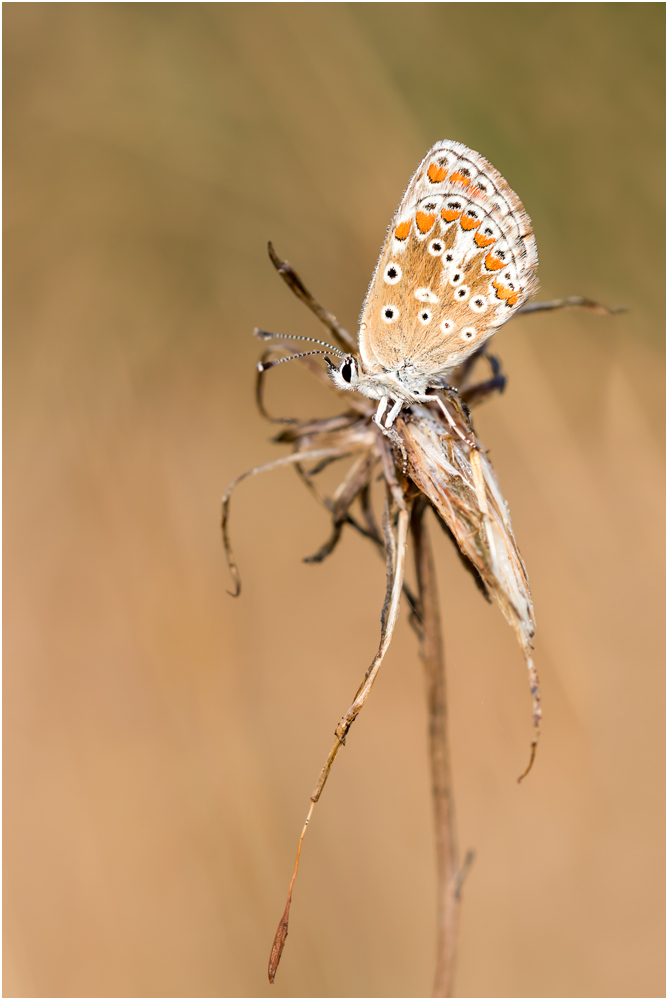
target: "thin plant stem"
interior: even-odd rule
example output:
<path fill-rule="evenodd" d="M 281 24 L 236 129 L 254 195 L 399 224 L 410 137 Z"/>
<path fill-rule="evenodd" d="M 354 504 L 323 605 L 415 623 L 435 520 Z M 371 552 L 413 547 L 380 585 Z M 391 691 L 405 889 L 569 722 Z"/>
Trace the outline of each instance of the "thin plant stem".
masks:
<path fill-rule="evenodd" d="M 336 459 L 345 457 L 346 453 L 340 449 L 330 448 L 310 451 L 296 452 L 247 471 L 239 476 L 229 485 L 222 498 L 221 509 L 221 527 L 224 548 L 229 568 L 234 584 L 235 590 L 227 592 L 232 596 L 239 597 L 241 586 L 238 568 L 232 552 L 228 529 L 230 499 L 233 491 L 239 483 L 245 479 L 286 465 L 299 463 L 310 460 Z"/>
<path fill-rule="evenodd" d="M 297 876 L 303 840 L 316 803 L 313 799 L 300 835 L 292 877 L 290 883 L 286 905 L 273 942 L 268 965 L 268 974 L 269 982 L 273 984 L 276 972 L 288 933 L 289 917 L 294 884 Z"/>
<path fill-rule="evenodd" d="M 288 262 L 278 257 L 271 242 L 268 242 L 268 251 L 271 261 L 281 277 L 292 291 L 317 317 L 330 331 L 340 346 L 346 351 L 357 351 L 356 341 L 350 334 L 338 321 L 334 315 L 322 307 L 304 285 L 301 279 Z"/>
<path fill-rule="evenodd" d="M 323 767 L 311 796 L 309 811 L 300 836 L 295 865 L 290 883 L 286 905 L 273 941 L 268 968 L 269 981 L 273 984 L 287 936 L 289 916 L 293 889 L 298 870 L 302 842 L 316 803 L 320 797 L 338 752 L 345 743 L 348 732 L 367 699 L 390 644 L 398 616 L 403 582 L 405 555 L 409 524 L 409 512 L 402 498 L 397 516 L 396 539 L 393 535 L 390 514 L 390 499 L 391 493 L 389 485 L 383 525 L 387 555 L 387 585 L 385 601 L 381 617 L 381 636 L 378 651 L 367 671 L 350 707 L 335 729 L 336 740 Z"/>
<path fill-rule="evenodd" d="M 565 298 L 527 303 L 518 310 L 516 315 L 524 315 L 546 311 L 552 311 L 565 308 L 582 308 L 603 315 L 611 316 L 627 311 L 625 306 L 610 307 L 581 296 L 571 296 Z"/>
<path fill-rule="evenodd" d="M 452 993 L 461 881 L 459 877 L 458 851 L 456 838 L 451 763 L 448 742 L 445 661 L 433 554 L 424 519 L 427 506 L 420 497 L 413 503 L 411 527 L 418 592 L 418 605 L 422 623 L 420 634 L 420 654 L 425 670 L 428 712 L 429 754 L 435 827 L 437 870 L 437 953 L 433 997 L 450 997 Z"/>

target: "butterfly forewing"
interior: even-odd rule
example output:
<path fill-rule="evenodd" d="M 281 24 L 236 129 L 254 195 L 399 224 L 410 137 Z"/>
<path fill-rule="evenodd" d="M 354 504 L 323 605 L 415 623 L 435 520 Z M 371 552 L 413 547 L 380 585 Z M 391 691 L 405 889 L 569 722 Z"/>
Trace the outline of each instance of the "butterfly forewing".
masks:
<path fill-rule="evenodd" d="M 460 364 L 514 314 L 536 289 L 537 252 L 529 218 L 519 199 L 498 172 L 479 154 L 460 143 L 443 141 L 432 148 L 414 174 L 388 232 L 364 305 L 360 324 L 359 345 L 363 363 L 369 372 L 392 371 L 408 366 L 427 376 L 444 374 Z"/>

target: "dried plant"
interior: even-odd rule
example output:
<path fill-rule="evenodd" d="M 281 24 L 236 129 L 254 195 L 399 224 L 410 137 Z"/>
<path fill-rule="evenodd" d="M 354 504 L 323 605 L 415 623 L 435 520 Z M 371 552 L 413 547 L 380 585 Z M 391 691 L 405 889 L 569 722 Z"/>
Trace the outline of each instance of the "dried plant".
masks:
<path fill-rule="evenodd" d="M 228 533 L 231 494 L 242 479 L 293 464 L 302 481 L 331 514 L 331 536 L 308 561 L 321 562 L 333 551 L 347 525 L 366 537 L 386 557 L 387 581 L 378 649 L 350 705 L 336 727 L 334 742 L 311 795 L 310 806 L 300 837 L 286 904 L 271 951 L 268 974 L 273 983 L 287 935 L 290 906 L 304 835 L 337 754 L 368 697 L 389 646 L 398 617 L 402 592 L 410 607 L 410 622 L 416 632 L 427 679 L 430 765 L 436 829 L 438 887 L 436 998 L 451 995 L 459 903 L 462 884 L 473 857 L 470 851 L 461 865 L 456 844 L 447 726 L 445 675 L 434 562 L 424 516 L 431 507 L 439 524 L 456 545 L 464 567 L 472 573 L 486 600 L 496 603 L 514 631 L 526 662 L 533 707 L 533 730 L 528 765 L 517 781 L 522 781 L 533 765 L 540 733 L 541 709 L 538 678 L 532 657 L 533 609 L 526 569 L 515 540 L 508 511 L 492 465 L 477 440 L 469 410 L 506 385 L 498 360 L 484 346 L 457 370 L 438 406 L 413 405 L 399 416 L 394 425 L 397 436 L 391 443 L 373 420 L 375 404 L 361 396 L 345 395 L 346 411 L 337 417 L 306 421 L 270 417 L 263 404 L 264 373 L 292 352 L 291 339 L 255 330 L 259 339 L 271 342 L 258 366 L 256 399 L 262 416 L 285 427 L 273 440 L 292 446 L 292 453 L 240 475 L 226 490 L 221 508 L 224 545 L 237 596 L 241 584 Z M 324 324 L 340 349 L 355 351 L 354 338 L 311 295 L 288 263 L 280 260 L 269 243 L 270 258 L 284 281 Z M 354 460 L 331 498 L 322 494 L 316 484 L 318 474 L 333 463 L 352 456 Z M 608 315 L 614 311 L 586 299 L 575 297 L 525 305 L 521 314 L 577 306 Z M 384 487 L 384 507 L 380 527 L 371 504 L 371 485 L 380 473 Z M 406 584 L 404 574 L 409 536 L 412 541 L 418 592 L 414 594 Z M 313 356 L 317 351 L 299 357 L 330 390 L 339 393 Z M 489 366 L 489 377 L 477 383 L 473 378 L 481 363 Z"/>

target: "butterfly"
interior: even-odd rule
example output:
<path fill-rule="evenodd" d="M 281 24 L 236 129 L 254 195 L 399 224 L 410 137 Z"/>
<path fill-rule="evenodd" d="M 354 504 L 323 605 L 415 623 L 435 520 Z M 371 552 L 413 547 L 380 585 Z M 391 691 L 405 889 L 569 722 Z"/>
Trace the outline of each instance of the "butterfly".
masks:
<path fill-rule="evenodd" d="M 374 420 L 383 429 L 389 429 L 403 406 L 436 399 L 427 389 L 447 386 L 447 377 L 513 316 L 537 289 L 538 256 L 531 222 L 520 200 L 498 171 L 478 153 L 460 143 L 446 139 L 433 146 L 415 171 L 389 228 L 362 310 L 358 337 L 359 355 L 345 354 L 337 366 L 327 359 L 330 378 L 339 389 L 357 391 L 379 402 Z"/>

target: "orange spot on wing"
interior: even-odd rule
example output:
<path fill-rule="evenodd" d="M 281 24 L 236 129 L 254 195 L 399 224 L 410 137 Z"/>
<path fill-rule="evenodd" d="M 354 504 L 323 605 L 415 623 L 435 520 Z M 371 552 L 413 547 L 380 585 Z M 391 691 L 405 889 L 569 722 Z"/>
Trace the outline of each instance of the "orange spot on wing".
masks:
<path fill-rule="evenodd" d="M 449 223 L 456 220 L 461 217 L 462 211 L 460 210 L 458 211 L 446 208 L 441 211 L 441 215 L 444 220 Z"/>
<path fill-rule="evenodd" d="M 487 270 L 495 271 L 500 269 L 505 266 L 503 261 L 493 255 L 494 254 L 490 251 L 487 255 L 485 259 L 485 266 Z"/>
<path fill-rule="evenodd" d="M 410 232 L 411 225 L 410 221 L 406 221 L 399 223 L 395 231 L 395 237 L 400 240 L 406 239 Z"/>
<path fill-rule="evenodd" d="M 471 217 L 467 215 L 463 215 L 460 222 L 461 228 L 464 230 L 471 230 L 476 228 L 480 225 L 482 220 L 478 220 Z"/>
<path fill-rule="evenodd" d="M 458 183 L 465 187 L 470 184 L 470 178 L 462 173 L 456 171 L 452 173 L 450 180 L 454 183 Z"/>
<path fill-rule="evenodd" d="M 435 214 L 418 211 L 416 214 L 416 219 L 417 225 L 421 233 L 427 233 L 432 227 L 435 221 Z"/>
<path fill-rule="evenodd" d="M 475 234 L 474 239 L 478 247 L 483 248 L 491 245 L 496 241 L 496 237 L 486 236 L 479 232 Z"/>
<path fill-rule="evenodd" d="M 443 181 L 447 178 L 447 169 L 439 166 L 435 163 L 431 163 L 427 172 L 429 180 L 433 183 L 439 183 Z"/>
<path fill-rule="evenodd" d="M 470 197 L 474 198 L 483 197 L 481 190 L 476 186 L 472 187 L 469 192 Z"/>
<path fill-rule="evenodd" d="M 497 297 L 502 300 L 505 300 L 507 305 L 511 307 L 517 304 L 519 297 L 519 293 L 503 285 L 499 279 L 497 279 L 492 282 L 493 287 L 495 288 Z"/>

